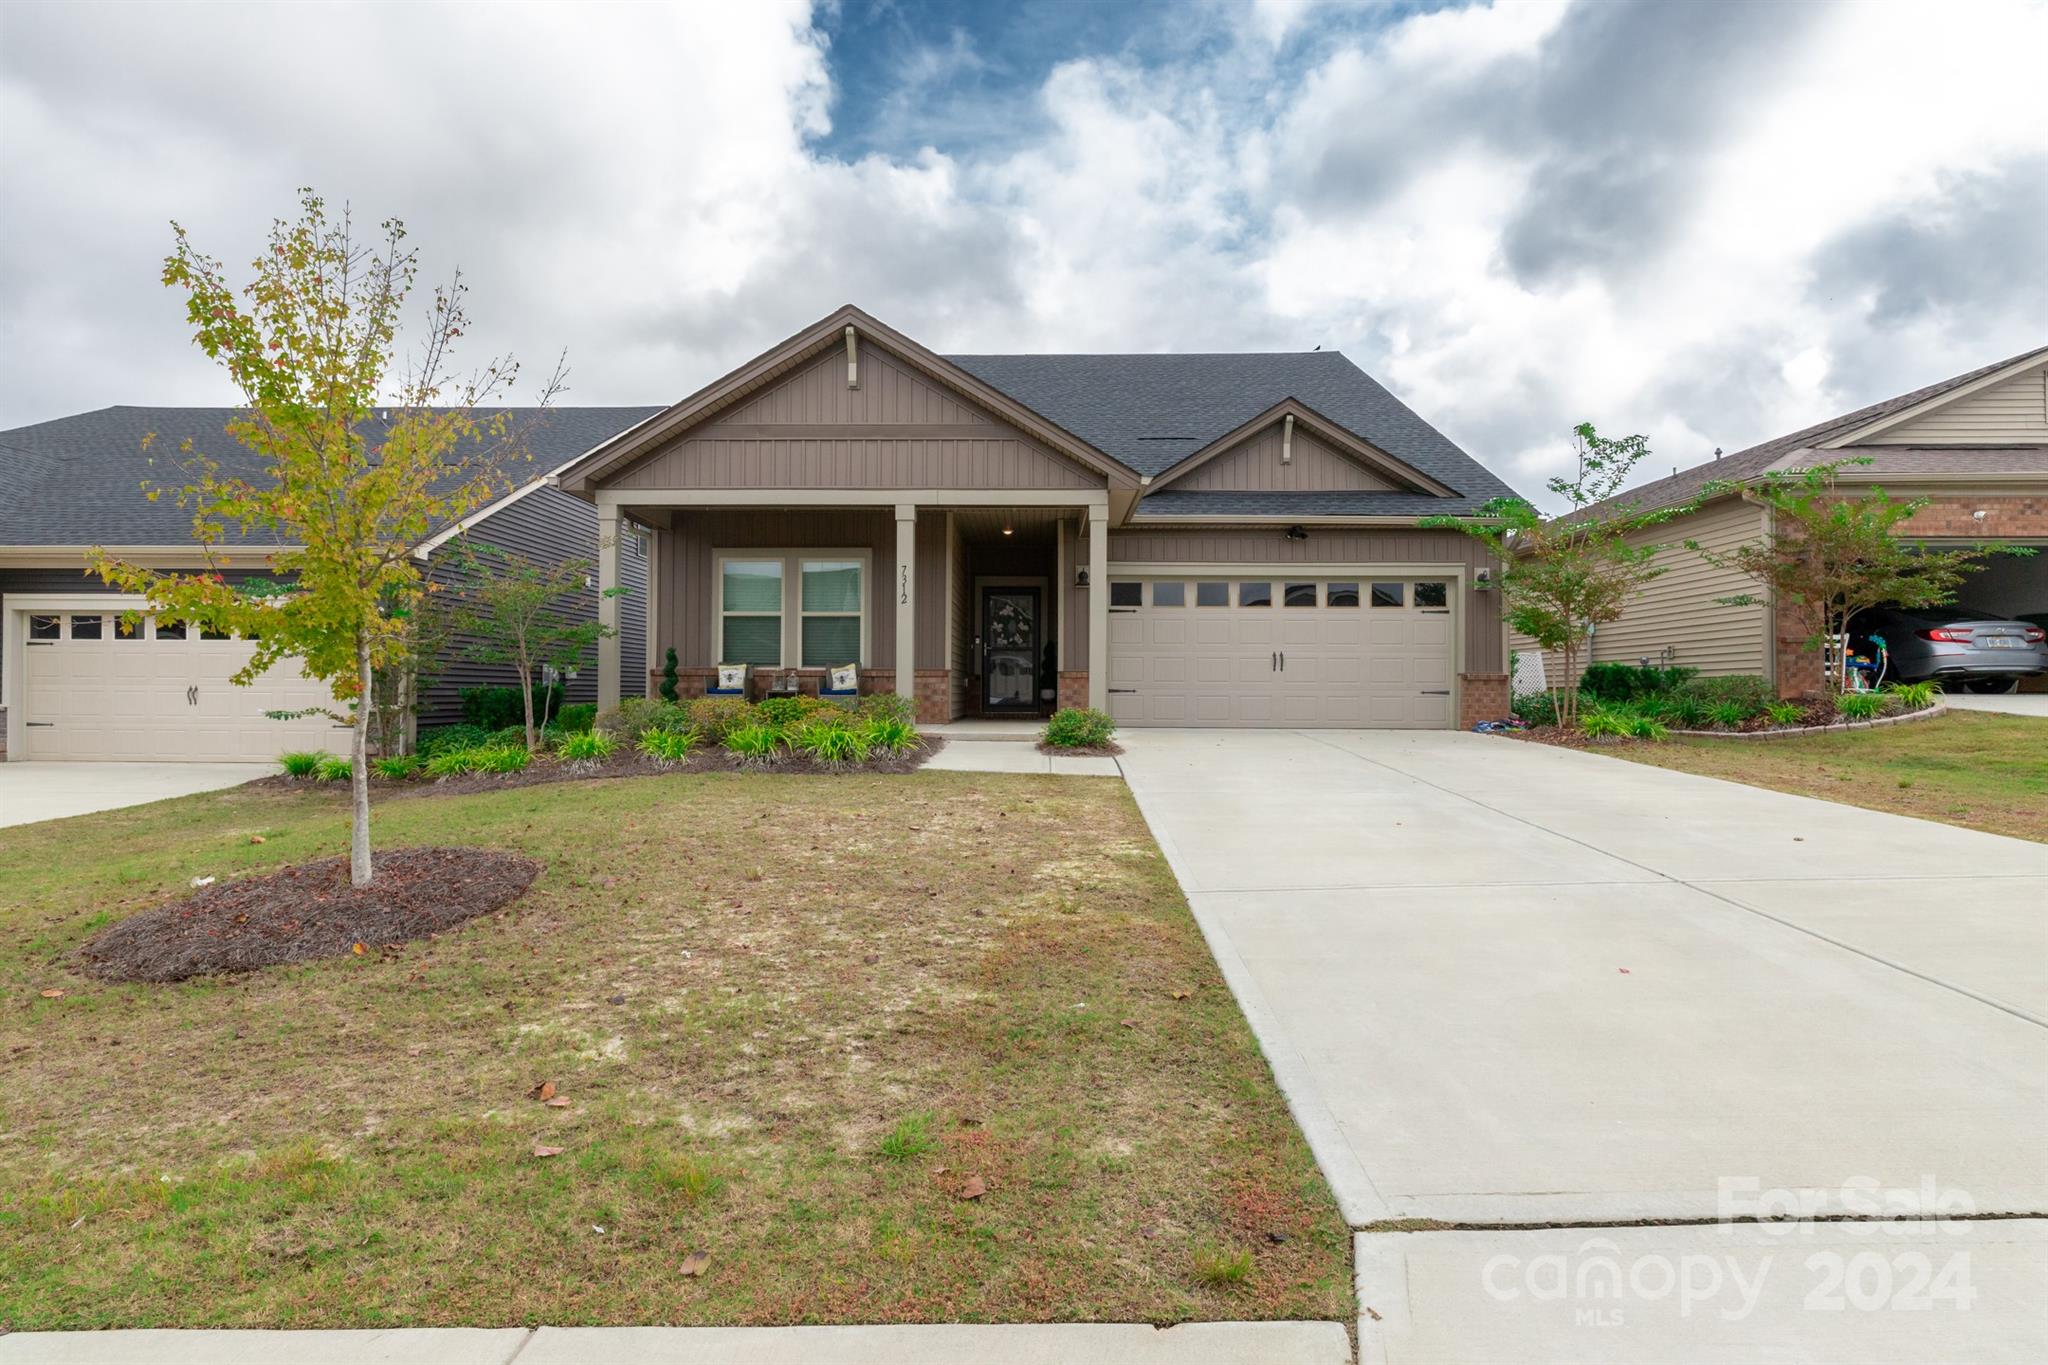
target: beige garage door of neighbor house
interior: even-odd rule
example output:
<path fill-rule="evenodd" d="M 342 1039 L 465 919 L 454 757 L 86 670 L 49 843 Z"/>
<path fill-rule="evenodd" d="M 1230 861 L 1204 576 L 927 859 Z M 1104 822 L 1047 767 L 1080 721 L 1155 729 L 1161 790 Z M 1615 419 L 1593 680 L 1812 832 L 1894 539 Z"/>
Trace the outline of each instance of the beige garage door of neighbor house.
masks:
<path fill-rule="evenodd" d="M 1169 578 L 1111 576 L 1108 700 L 1112 717 L 1123 726 L 1446 728 L 1452 726 L 1456 616 L 1454 579 L 1404 576 Z"/>
<path fill-rule="evenodd" d="M 284 722 L 268 718 L 266 711 L 335 705 L 326 685 L 305 678 L 294 662 L 279 662 L 247 688 L 229 681 L 251 655 L 247 641 L 202 637 L 197 629 L 162 627 L 147 619 L 135 633 L 122 633 L 117 613 L 28 612 L 22 642 L 25 757 L 34 760 L 232 762 L 273 760 L 285 751 L 320 749 L 345 754 L 349 732 L 324 716 Z"/>

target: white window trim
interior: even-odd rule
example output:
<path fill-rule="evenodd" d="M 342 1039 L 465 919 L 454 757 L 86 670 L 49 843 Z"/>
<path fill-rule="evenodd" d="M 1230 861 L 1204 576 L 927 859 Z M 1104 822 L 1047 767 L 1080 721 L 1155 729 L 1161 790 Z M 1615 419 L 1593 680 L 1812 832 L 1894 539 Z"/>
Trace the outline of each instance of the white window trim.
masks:
<path fill-rule="evenodd" d="M 713 607 L 709 647 L 714 663 L 723 663 L 723 623 L 727 615 L 723 595 L 726 563 L 777 560 L 782 564 L 782 598 L 779 612 L 741 612 L 732 614 L 781 617 L 780 662 L 776 669 L 801 668 L 802 622 L 806 615 L 845 617 L 853 612 L 803 612 L 801 568 L 804 561 L 847 560 L 860 564 L 859 657 L 855 662 L 862 670 L 871 667 L 873 618 L 873 551 L 865 548 L 811 547 L 805 548 L 715 549 L 713 553 Z"/>

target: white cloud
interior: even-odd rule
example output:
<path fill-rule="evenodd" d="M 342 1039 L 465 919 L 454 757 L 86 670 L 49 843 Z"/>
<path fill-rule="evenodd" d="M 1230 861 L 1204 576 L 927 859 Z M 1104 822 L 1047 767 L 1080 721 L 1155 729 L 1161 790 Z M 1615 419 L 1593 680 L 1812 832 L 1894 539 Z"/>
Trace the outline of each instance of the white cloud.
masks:
<path fill-rule="evenodd" d="M 300 182 L 409 222 L 433 272 L 461 261 L 472 283 L 481 344 L 543 362 L 569 348 L 574 402 L 640 402 L 678 397 L 843 301 L 856 301 L 941 349 L 1343 349 L 1526 491 L 1561 464 L 1572 421 L 1651 433 L 1659 466 L 1689 462 L 2043 341 L 2039 269 L 1930 271 L 1934 263 L 2028 230 L 2014 195 L 2048 195 L 2048 87 L 2034 69 L 2048 44 L 2048 3 L 1983 0 L 1962 24 L 1909 5 L 1802 9 L 1799 25 L 1762 10 L 1527 4 L 1381 16 L 1294 2 L 1185 13 L 1215 32 L 1160 66 L 1108 49 L 1051 68 L 1008 137 L 920 116 L 921 93 L 953 72 L 1004 65 L 951 31 L 935 32 L 885 108 L 887 128 L 916 132 L 895 156 L 824 156 L 834 57 L 797 6 L 373 7 L 311 33 L 303 8 L 10 6 L 0 22 L 0 425 L 116 402 L 224 401 L 155 277 L 173 215 L 216 253 L 241 261 Z"/>

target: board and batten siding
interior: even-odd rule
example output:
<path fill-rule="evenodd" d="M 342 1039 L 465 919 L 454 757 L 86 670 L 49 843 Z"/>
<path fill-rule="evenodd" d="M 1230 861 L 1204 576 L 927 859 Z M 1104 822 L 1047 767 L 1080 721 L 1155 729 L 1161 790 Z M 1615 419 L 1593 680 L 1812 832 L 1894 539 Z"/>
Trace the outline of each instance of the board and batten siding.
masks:
<path fill-rule="evenodd" d="M 1112 563 L 1214 564 L 1220 577 L 1239 564 L 1301 565 L 1305 571 L 1331 565 L 1436 564 L 1464 566 L 1468 585 L 1478 569 L 1494 563 L 1478 542 L 1460 532 L 1402 528 L 1312 527 L 1306 540 L 1288 541 L 1281 526 L 1130 529 L 1111 532 L 1108 557 Z M 1498 594 L 1468 589 L 1460 606 L 1465 634 L 1465 672 L 1498 673 L 1506 670 Z M 1082 656 L 1086 653 L 1085 627 L 1069 636 L 1070 652 L 1078 635 Z M 1085 623 L 1085 594 L 1078 603 Z"/>
<path fill-rule="evenodd" d="M 575 560 L 588 562 L 590 587 L 570 598 L 566 609 L 578 620 L 595 619 L 598 602 L 595 581 L 598 550 L 596 508 L 551 486 L 543 486 L 471 525 L 466 534 L 470 541 L 494 546 L 538 564 L 551 566 Z M 623 694 L 643 696 L 646 673 L 645 625 L 648 558 L 646 536 L 627 527 L 620 550 L 621 584 L 627 591 L 619 602 Z M 461 721 L 461 691 L 476 686 L 516 686 L 517 677 L 510 665 L 481 663 L 463 657 L 468 640 L 458 637 L 445 646 L 440 676 L 420 697 L 419 724 L 425 727 Z M 594 702 L 598 693 L 595 645 L 585 652 L 583 666 L 563 685 L 569 702 Z M 428 577 L 450 594 L 459 589 L 461 576 L 445 546 L 434 552 L 427 569 Z"/>
<path fill-rule="evenodd" d="M 2048 365 L 2043 365 L 1944 404 L 1919 417 L 1877 433 L 1862 444 L 1885 445 L 2036 443 L 2048 440 Z"/>
<path fill-rule="evenodd" d="M 712 421 L 695 427 L 603 482 L 610 489 L 809 488 L 879 489 L 952 488 L 1086 489 L 1102 487 L 1103 477 L 1059 455 L 900 363 L 876 346 L 862 347 L 860 388 L 847 388 L 844 352 L 835 350 Z"/>
<path fill-rule="evenodd" d="M 1297 425 L 1292 438 L 1290 463 L 1281 463 L 1283 439 L 1280 423 L 1275 423 L 1171 482 L 1176 490 L 1396 491 L 1399 486 L 1328 445 Z"/>
<path fill-rule="evenodd" d="M 1738 497 L 1722 498 L 1689 515 L 1630 536 L 1632 544 L 1664 543 L 1655 562 L 1666 570 L 1639 590 L 1616 621 L 1595 629 L 1591 651 L 1582 654 L 1581 663 L 1609 662 L 1694 668 L 1704 675 L 1769 674 L 1772 645 L 1766 606 L 1724 606 L 1716 600 L 1757 591 L 1753 582 L 1731 569 L 1717 568 L 1683 543 L 1694 539 L 1704 548 L 1723 553 L 1764 536 L 1764 508 Z M 1554 685 L 1560 681 L 1561 659 L 1554 651 L 1544 653 L 1546 677 Z M 1510 644 L 1518 653 L 1535 650 L 1534 642 L 1517 635 Z"/>

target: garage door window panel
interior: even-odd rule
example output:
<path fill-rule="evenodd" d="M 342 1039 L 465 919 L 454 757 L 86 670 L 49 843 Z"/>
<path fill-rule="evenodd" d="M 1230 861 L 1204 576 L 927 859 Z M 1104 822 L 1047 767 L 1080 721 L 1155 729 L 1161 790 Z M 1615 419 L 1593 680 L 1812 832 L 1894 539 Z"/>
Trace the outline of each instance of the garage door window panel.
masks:
<path fill-rule="evenodd" d="M 1240 608 L 1255 607 L 1270 607 L 1272 603 L 1272 585 L 1270 581 L 1244 581 L 1238 583 L 1238 604 Z"/>
<path fill-rule="evenodd" d="M 62 618 L 54 614 L 30 614 L 28 638 L 33 641 L 55 641 L 61 638 Z"/>
<path fill-rule="evenodd" d="M 103 617 L 96 615 L 73 615 L 70 619 L 70 638 L 74 640 L 98 640 L 103 638 Z"/>
<path fill-rule="evenodd" d="M 1284 585 L 1283 594 L 1283 605 L 1290 608 L 1315 608 L 1318 604 L 1318 584 L 1311 582 L 1291 582 Z"/>
<path fill-rule="evenodd" d="M 1335 608 L 1357 608 L 1360 604 L 1359 584 L 1355 581 L 1347 582 L 1334 581 L 1327 584 L 1325 601 L 1325 605 Z"/>
<path fill-rule="evenodd" d="M 1400 608 L 1405 605 L 1406 593 L 1406 584 L 1399 582 L 1376 582 L 1371 585 L 1370 594 L 1370 605 L 1374 608 Z"/>
<path fill-rule="evenodd" d="M 1178 581 L 1159 581 L 1152 584 L 1153 603 L 1154 607 L 1171 608 L 1180 608 L 1185 606 L 1185 584 Z"/>
<path fill-rule="evenodd" d="M 187 637 L 187 629 L 185 623 L 178 621 L 169 621 L 157 620 L 154 625 L 154 638 L 161 641 L 184 641 Z"/>
<path fill-rule="evenodd" d="M 1142 606 L 1143 601 L 1143 583 L 1138 580 L 1119 580 L 1111 582 L 1109 601 L 1110 607 L 1129 608 Z"/>
<path fill-rule="evenodd" d="M 1448 610 L 1448 584 L 1440 581 L 1424 581 L 1414 584 L 1414 604 L 1417 608 L 1433 610 Z"/>
<path fill-rule="evenodd" d="M 1222 581 L 1205 581 L 1196 583 L 1196 606 L 1204 608 L 1220 608 L 1229 606 L 1229 583 Z"/>

